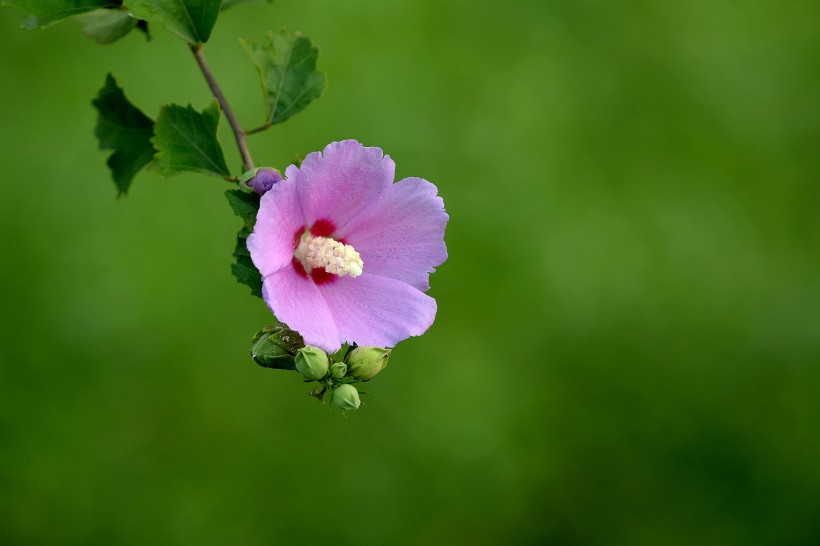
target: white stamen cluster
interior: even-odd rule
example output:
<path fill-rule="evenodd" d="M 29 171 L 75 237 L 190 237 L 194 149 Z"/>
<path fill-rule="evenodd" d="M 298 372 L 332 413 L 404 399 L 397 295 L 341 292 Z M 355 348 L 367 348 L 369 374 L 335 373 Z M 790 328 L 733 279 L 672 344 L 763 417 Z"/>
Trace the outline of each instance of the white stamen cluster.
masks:
<path fill-rule="evenodd" d="M 324 268 L 327 272 L 335 274 L 341 277 L 349 275 L 354 279 L 363 273 L 363 263 L 358 252 L 352 246 L 344 244 L 328 237 L 314 237 L 307 233 L 303 238 L 295 254 L 302 262 L 307 270 L 317 267 Z"/>

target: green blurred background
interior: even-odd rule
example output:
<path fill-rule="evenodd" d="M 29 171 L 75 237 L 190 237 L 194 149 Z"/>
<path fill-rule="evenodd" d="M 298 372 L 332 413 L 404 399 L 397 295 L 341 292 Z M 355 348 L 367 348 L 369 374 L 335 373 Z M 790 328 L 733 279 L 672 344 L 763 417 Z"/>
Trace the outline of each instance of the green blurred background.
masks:
<path fill-rule="evenodd" d="M 446 236 L 451 259 L 433 276 L 431 293 L 439 302 L 438 320 L 426 335 L 401 344 L 360 411 L 346 417 L 314 402 L 296 375 L 261 369 L 248 358 L 250 335 L 270 320 L 267 309 L 229 274 L 230 253 L 240 221 L 229 213 L 222 180 L 189 174 L 166 180 L 152 173 L 139 174 L 128 197 L 119 201 L 92 133 L 96 118 L 89 103 L 111 70 L 131 100 L 154 118 L 161 104 L 210 101 L 204 81 L 183 43 L 158 27 L 150 44 L 136 33 L 111 46 L 96 46 L 69 20 L 44 31 L 19 31 L 21 11 L 0 9 L 0 471 L 0 542 L 8 544 L 457 544 L 804 545 L 820 543 L 820 34 L 820 8 L 815 0 L 785 2 L 513 1 L 502 3 L 424 0 L 339 2 L 279 0 L 275 4 L 238 7 L 222 14 L 205 52 L 244 125 L 258 126 L 262 113 L 258 78 L 237 41 L 285 26 L 303 31 L 321 47 L 320 66 L 329 76 L 329 90 L 305 112 L 250 142 L 257 162 L 283 168 L 296 157 L 346 137 L 381 147 L 397 161 L 398 177 L 421 176 L 437 184 L 452 218 Z M 232 167 L 240 163 L 229 132 L 222 126 L 222 140 Z"/>

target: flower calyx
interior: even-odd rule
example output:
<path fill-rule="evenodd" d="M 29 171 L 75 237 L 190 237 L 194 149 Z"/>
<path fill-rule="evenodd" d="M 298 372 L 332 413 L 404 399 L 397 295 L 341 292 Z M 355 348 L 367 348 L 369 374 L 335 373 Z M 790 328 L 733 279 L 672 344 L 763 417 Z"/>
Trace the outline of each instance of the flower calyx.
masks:
<path fill-rule="evenodd" d="M 300 334 L 292 330 L 282 323 L 266 326 L 252 337 L 251 356 L 256 363 L 263 367 L 276 369 L 295 370 L 294 358 L 300 348 L 304 347 L 304 343 Z"/>

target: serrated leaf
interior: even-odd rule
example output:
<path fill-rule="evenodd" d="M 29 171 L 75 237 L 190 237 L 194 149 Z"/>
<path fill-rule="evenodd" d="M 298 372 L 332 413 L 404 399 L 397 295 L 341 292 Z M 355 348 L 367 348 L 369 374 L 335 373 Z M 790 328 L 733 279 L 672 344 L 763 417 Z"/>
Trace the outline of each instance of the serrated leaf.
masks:
<path fill-rule="evenodd" d="M 126 35 L 137 26 L 138 20 L 132 16 L 127 11 L 120 9 L 99 9 L 79 16 L 76 19 L 81 23 L 83 33 L 88 37 L 94 40 L 99 44 L 110 44 L 118 40 Z"/>
<path fill-rule="evenodd" d="M 258 270 L 254 265 L 250 257 L 243 254 L 236 256 L 236 262 L 231 265 L 231 271 L 239 283 L 244 284 L 250 288 L 251 295 L 262 298 L 262 277 Z M 238 240 L 237 247 L 238 251 L 240 244 L 244 247 L 246 241 L 242 238 L 241 244 Z"/>
<path fill-rule="evenodd" d="M 207 41 L 217 18 L 223 0 L 126 0 L 125 4 L 131 13 L 137 18 L 161 24 L 177 35 L 191 44 L 199 44 Z"/>
<path fill-rule="evenodd" d="M 260 204 L 260 196 L 254 192 L 250 192 L 237 189 L 233 190 L 228 190 L 224 193 L 234 213 L 243 219 L 244 224 L 243 231 L 239 234 L 245 236 L 250 234 L 256 221 L 256 217 Z"/>
<path fill-rule="evenodd" d="M 215 101 L 200 113 L 191 106 L 170 105 L 162 107 L 155 125 L 152 142 L 157 151 L 156 159 L 158 168 L 164 175 L 169 176 L 185 171 L 195 171 L 222 177 L 230 175 L 217 135 L 217 130 L 220 114 L 219 106 Z"/>
<path fill-rule="evenodd" d="M 309 39 L 296 32 L 284 30 L 275 35 L 269 32 L 267 41 L 241 42 L 256 66 L 261 78 L 267 109 L 267 123 L 273 124 L 280 123 L 302 110 L 312 101 L 322 95 L 326 84 L 326 74 L 316 70 L 318 50 Z"/>
<path fill-rule="evenodd" d="M 262 3 L 264 2 L 269 4 L 273 3 L 273 0 L 223 0 L 220 9 L 224 11 L 225 10 L 238 5 L 245 4 Z"/>
<path fill-rule="evenodd" d="M 99 141 L 99 148 L 105 150 L 115 150 L 107 162 L 120 195 L 127 193 L 133 178 L 143 167 L 152 161 L 155 151 L 151 143 L 153 134 L 154 122 L 141 111 L 129 102 L 111 74 L 108 74 L 104 85 L 92 103 L 99 113 L 95 133 Z"/>
<path fill-rule="evenodd" d="M 231 264 L 231 269 L 238 282 L 247 285 L 251 290 L 251 294 L 258 297 L 262 298 L 262 278 L 260 273 L 253 263 L 246 244 L 247 237 L 252 231 L 255 224 L 260 202 L 260 196 L 253 192 L 249 192 L 238 189 L 225 191 L 226 197 L 234 213 L 243 220 L 243 225 L 238 234 L 235 249 L 233 255 L 236 259 L 235 263 Z"/>
<path fill-rule="evenodd" d="M 69 17 L 92 11 L 99 8 L 116 6 L 116 2 L 112 0 L 1 0 L 0 5 L 17 7 L 25 10 L 27 14 L 23 19 L 22 28 L 26 29 L 43 28 Z"/>

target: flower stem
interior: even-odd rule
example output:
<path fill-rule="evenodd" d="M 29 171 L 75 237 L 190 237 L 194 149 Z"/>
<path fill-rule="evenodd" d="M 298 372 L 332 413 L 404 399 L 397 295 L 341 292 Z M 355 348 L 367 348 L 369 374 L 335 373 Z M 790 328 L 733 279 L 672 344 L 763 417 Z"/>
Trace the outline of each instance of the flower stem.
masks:
<path fill-rule="evenodd" d="M 242 128 L 235 116 L 226 98 L 220 88 L 201 51 L 201 45 L 191 45 L 191 49 L 204 76 L 214 96 L 218 102 L 228 121 L 235 137 L 243 163 L 245 172 L 254 168 L 253 160 L 246 140 L 246 133 Z"/>

